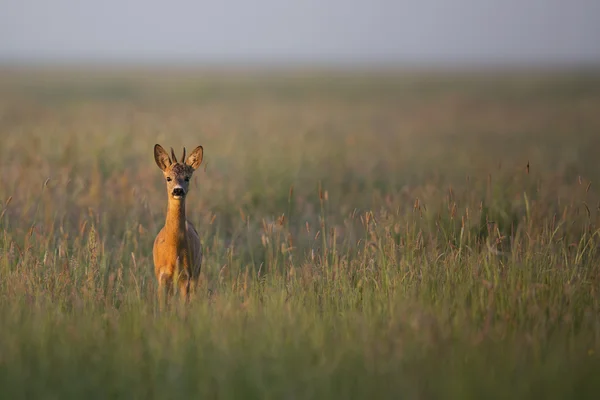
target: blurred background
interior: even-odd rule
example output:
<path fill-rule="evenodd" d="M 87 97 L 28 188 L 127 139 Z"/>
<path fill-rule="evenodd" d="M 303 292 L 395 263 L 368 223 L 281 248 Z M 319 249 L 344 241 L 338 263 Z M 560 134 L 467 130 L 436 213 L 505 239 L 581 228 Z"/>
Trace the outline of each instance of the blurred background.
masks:
<path fill-rule="evenodd" d="M 416 66 L 420 67 L 514 65 L 522 66 L 597 65 L 600 60 L 600 4 L 593 0 L 526 0 L 522 1 L 430 0 L 419 2 L 399 0 L 348 0 L 281 2 L 273 0 L 204 2 L 184 1 L 165 2 L 136 0 L 99 2 L 68 0 L 48 2 L 36 0 L 4 0 L 0 19 L 0 57 L 3 64 L 88 63 L 146 63 L 231 66 L 307 65 L 366 66 Z"/>

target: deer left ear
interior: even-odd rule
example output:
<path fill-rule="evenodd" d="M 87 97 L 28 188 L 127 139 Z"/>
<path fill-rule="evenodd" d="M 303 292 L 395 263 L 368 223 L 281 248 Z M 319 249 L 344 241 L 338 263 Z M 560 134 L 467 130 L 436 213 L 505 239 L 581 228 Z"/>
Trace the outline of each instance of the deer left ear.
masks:
<path fill-rule="evenodd" d="M 202 146 L 198 146 L 193 150 L 185 161 L 186 165 L 190 166 L 191 167 L 195 170 L 196 169 L 201 165 L 203 158 L 203 148 Z"/>
<path fill-rule="evenodd" d="M 154 155 L 155 161 L 157 165 L 161 170 L 165 171 L 172 163 L 172 162 L 165 150 L 158 144 L 156 144 L 154 148 Z"/>

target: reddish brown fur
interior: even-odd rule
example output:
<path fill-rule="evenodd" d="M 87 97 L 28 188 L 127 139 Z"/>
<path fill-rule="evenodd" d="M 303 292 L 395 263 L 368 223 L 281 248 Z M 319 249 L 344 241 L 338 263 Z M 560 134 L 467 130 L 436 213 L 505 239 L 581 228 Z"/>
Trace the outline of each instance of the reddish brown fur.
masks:
<path fill-rule="evenodd" d="M 171 148 L 171 158 L 162 147 L 157 144 L 154 150 L 155 161 L 162 171 L 167 182 L 168 204 L 165 224 L 156 237 L 153 248 L 153 257 L 156 277 L 159 285 L 159 297 L 162 305 L 162 297 L 165 290 L 167 294 L 166 302 L 172 291 L 173 281 L 176 280 L 180 290 L 188 300 L 190 291 L 197 286 L 202 260 L 202 248 L 198 233 L 190 221 L 186 219 L 185 204 L 190 179 L 194 171 L 201 164 L 203 156 L 203 148 L 199 145 L 185 160 L 185 148 L 182 163 L 178 162 Z M 184 193 L 180 197 L 179 193 Z"/>

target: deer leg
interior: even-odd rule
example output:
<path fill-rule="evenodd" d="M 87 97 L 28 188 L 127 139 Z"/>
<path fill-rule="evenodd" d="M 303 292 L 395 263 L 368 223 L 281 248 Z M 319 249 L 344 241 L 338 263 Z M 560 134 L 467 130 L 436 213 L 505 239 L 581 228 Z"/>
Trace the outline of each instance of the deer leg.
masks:
<path fill-rule="evenodd" d="M 196 294 L 198 290 L 199 280 L 197 277 L 192 277 L 190 280 L 190 292 L 194 295 Z"/>
<path fill-rule="evenodd" d="M 159 305 L 161 309 L 168 304 L 169 299 L 172 293 L 172 277 L 163 272 L 159 274 L 158 283 L 158 295 Z"/>
<path fill-rule="evenodd" d="M 185 303 L 189 303 L 191 279 L 189 277 L 185 276 L 179 280 L 179 286 L 180 296 L 181 294 Z"/>

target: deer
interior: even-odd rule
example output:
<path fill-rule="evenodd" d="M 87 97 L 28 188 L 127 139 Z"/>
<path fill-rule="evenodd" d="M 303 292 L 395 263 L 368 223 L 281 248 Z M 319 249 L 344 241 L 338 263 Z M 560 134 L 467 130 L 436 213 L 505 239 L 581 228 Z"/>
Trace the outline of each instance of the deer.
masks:
<path fill-rule="evenodd" d="M 178 285 L 180 293 L 184 295 L 185 302 L 189 302 L 190 291 L 195 290 L 199 279 L 203 255 L 203 250 L 198 232 L 193 225 L 186 217 L 185 203 L 189 188 L 189 182 L 195 170 L 201 165 L 203 158 L 203 146 L 197 146 L 186 159 L 186 151 L 184 146 L 181 162 L 178 161 L 171 147 L 171 158 L 161 145 L 157 144 L 154 147 L 154 156 L 157 166 L 162 170 L 166 185 L 168 201 L 165 224 L 158 233 L 153 243 L 153 254 L 154 270 L 158 285 L 158 297 L 160 306 L 167 303 L 173 292 L 173 284 Z"/>

